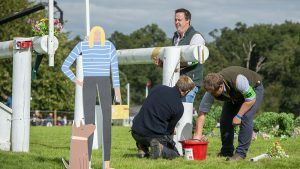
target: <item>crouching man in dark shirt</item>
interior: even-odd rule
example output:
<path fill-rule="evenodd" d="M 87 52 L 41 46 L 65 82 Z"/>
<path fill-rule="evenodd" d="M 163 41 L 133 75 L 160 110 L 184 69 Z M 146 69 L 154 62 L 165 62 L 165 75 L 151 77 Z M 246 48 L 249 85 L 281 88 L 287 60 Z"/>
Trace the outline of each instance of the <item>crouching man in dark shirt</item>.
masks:
<path fill-rule="evenodd" d="M 172 136 L 174 134 L 174 130 L 177 123 L 183 115 L 184 110 L 181 98 L 185 96 L 188 92 L 192 90 L 195 86 L 194 82 L 187 76 L 183 75 L 179 79 L 174 87 L 170 87 L 162 85 L 158 85 L 153 88 L 150 92 L 138 114 L 135 117 L 133 121 L 132 132 L 132 137 L 135 139 L 138 150 L 139 157 L 151 157 L 152 159 L 156 159 L 160 157 L 170 159 L 176 158 L 179 154 L 175 146 Z"/>

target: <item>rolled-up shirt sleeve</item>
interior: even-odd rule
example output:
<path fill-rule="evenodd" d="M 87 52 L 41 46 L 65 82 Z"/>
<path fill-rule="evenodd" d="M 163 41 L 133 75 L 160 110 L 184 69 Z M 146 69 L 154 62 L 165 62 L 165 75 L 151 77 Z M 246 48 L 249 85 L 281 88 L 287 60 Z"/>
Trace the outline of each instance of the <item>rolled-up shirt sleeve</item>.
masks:
<path fill-rule="evenodd" d="M 199 112 L 203 112 L 206 113 L 210 111 L 211 107 L 214 102 L 214 98 L 210 93 L 206 92 L 203 97 L 200 104 L 199 108 Z"/>
<path fill-rule="evenodd" d="M 256 98 L 256 94 L 254 90 L 250 85 L 248 80 L 244 75 L 240 74 L 237 77 L 236 82 L 236 86 L 238 90 L 242 93 L 246 102 L 249 101 L 251 101 L 255 99 Z"/>

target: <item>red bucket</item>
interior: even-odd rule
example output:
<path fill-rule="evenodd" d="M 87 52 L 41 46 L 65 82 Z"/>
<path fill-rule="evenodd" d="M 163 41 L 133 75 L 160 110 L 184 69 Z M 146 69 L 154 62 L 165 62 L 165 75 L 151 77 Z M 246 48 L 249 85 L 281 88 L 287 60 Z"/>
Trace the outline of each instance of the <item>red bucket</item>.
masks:
<path fill-rule="evenodd" d="M 188 160 L 204 160 L 206 159 L 206 155 L 208 144 L 209 143 L 205 141 L 193 140 L 182 140 L 184 141 L 180 141 L 182 145 L 184 152 L 185 158 Z"/>

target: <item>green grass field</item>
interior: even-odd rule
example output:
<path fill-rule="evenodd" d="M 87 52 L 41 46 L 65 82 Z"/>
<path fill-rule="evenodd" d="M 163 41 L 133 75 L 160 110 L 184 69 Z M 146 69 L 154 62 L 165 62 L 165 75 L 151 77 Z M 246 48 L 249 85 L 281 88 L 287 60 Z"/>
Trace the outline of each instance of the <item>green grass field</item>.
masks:
<path fill-rule="evenodd" d="M 264 140 L 260 138 L 252 143 L 246 160 L 237 162 L 228 162 L 223 158 L 216 157 L 220 147 L 220 139 L 217 137 L 209 137 L 210 142 L 208 147 L 207 158 L 205 161 L 189 161 L 182 158 L 178 158 L 174 160 L 167 160 L 161 159 L 157 160 L 145 159 L 140 159 L 136 157 L 136 151 L 135 144 L 130 134 L 129 129 L 131 128 L 121 127 L 113 127 L 111 159 L 112 167 L 116 169 L 163 169 L 167 168 L 174 169 L 200 169 L 204 168 L 211 169 L 240 169 L 263 169 L 267 168 L 274 169 L 285 169 L 300 168 L 300 138 L 289 138 L 285 141 L 281 141 L 282 146 L 291 157 L 287 159 L 265 159 L 258 162 L 249 162 L 250 158 L 265 152 L 271 146 L 273 142 L 280 139 L 276 138 L 269 140 Z M 30 153 L 16 153 L 0 151 L 0 169 L 59 169 L 64 168 L 60 158 L 68 159 L 69 155 L 69 145 L 70 141 L 71 127 L 31 127 L 30 142 Z M 93 169 L 97 169 L 101 168 L 101 150 L 94 150 L 92 165 Z"/>

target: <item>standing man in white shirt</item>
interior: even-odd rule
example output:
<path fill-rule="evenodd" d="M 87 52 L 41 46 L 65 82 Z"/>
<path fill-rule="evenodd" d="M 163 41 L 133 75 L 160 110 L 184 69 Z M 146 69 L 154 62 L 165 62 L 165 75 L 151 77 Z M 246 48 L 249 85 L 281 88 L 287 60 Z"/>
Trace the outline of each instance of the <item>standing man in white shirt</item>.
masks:
<path fill-rule="evenodd" d="M 176 32 L 174 33 L 173 40 L 172 42 L 174 46 L 189 45 L 205 45 L 205 41 L 202 35 L 194 29 L 191 25 L 191 13 L 187 9 L 181 8 L 176 10 L 175 11 L 175 22 Z M 186 97 L 184 99 L 183 97 L 183 102 L 193 103 L 195 99 L 196 95 L 200 89 L 203 78 L 203 65 L 198 62 L 193 62 L 189 63 L 181 63 L 181 65 L 180 74 L 189 76 L 194 82 L 196 85 L 194 89 L 188 93 Z"/>

